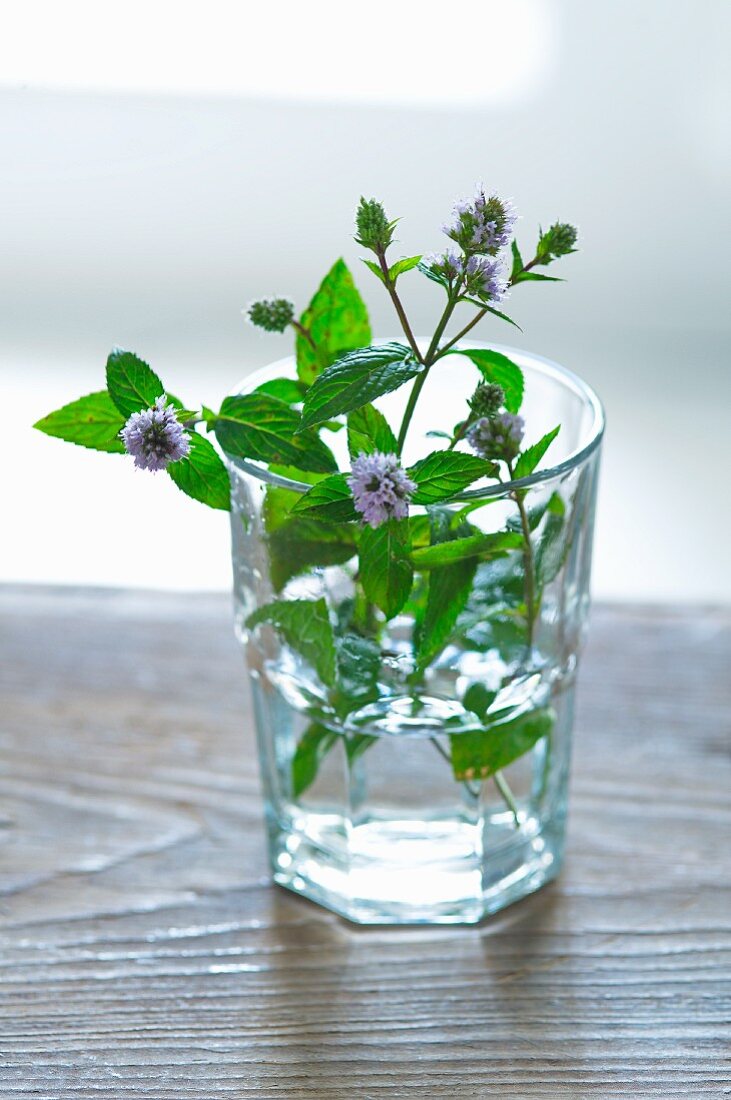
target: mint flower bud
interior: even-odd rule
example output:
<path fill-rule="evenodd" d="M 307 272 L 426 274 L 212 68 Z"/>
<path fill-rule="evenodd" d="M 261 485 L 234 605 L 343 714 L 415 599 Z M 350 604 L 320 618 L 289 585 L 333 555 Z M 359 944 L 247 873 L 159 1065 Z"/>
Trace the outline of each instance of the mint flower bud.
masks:
<path fill-rule="evenodd" d="M 364 522 L 376 529 L 391 518 L 400 519 L 408 517 L 408 500 L 417 487 L 400 465 L 397 454 L 376 452 L 369 454 L 361 452 L 355 460 L 347 482 L 353 494 L 355 508 L 362 515 Z"/>
<path fill-rule="evenodd" d="M 266 331 L 282 333 L 294 319 L 294 306 L 292 302 L 283 298 L 257 300 L 247 307 L 246 312 L 249 322 L 253 325 L 261 328 Z"/>
<path fill-rule="evenodd" d="M 127 453 L 134 457 L 136 467 L 154 472 L 164 469 L 171 463 L 187 456 L 190 451 L 190 438 L 179 422 L 174 407 L 167 405 L 167 398 L 164 394 L 159 396 L 152 408 L 134 413 L 130 416 L 120 434 Z"/>
<path fill-rule="evenodd" d="M 494 417 L 504 403 L 505 395 L 501 386 L 491 383 L 483 383 L 477 387 L 469 401 L 472 412 L 478 417 Z"/>
<path fill-rule="evenodd" d="M 362 196 L 356 214 L 356 226 L 357 230 L 356 243 L 377 253 L 386 251 L 392 242 L 394 229 L 396 222 L 389 222 L 382 204 L 375 199 L 367 200 Z"/>
<path fill-rule="evenodd" d="M 570 224 L 557 222 L 545 233 L 541 233 L 537 249 L 537 257 L 540 264 L 548 264 L 557 258 L 574 252 L 578 234 L 576 228 Z"/>
<path fill-rule="evenodd" d="M 505 412 L 492 418 L 484 417 L 477 421 L 469 431 L 467 436 L 469 444 L 482 457 L 487 460 L 495 460 L 512 461 L 519 452 L 524 430 L 524 421 L 520 416 Z"/>
<path fill-rule="evenodd" d="M 443 232 L 458 244 L 467 255 L 494 255 L 509 242 L 517 216 L 511 202 L 501 199 L 496 195 L 486 196 L 482 188 L 479 188 L 472 202 L 465 200 L 455 203 L 453 210 L 453 221 L 443 227 Z"/>

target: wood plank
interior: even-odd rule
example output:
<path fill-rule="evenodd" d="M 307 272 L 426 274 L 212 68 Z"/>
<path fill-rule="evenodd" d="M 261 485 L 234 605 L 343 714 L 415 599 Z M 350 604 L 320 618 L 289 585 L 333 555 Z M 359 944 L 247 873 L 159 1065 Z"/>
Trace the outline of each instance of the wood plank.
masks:
<path fill-rule="evenodd" d="M 0 592 L 0 1096 L 229 1100 L 234 1097 L 328 1100 L 335 1098 L 723 1097 L 731 1094 L 731 762 L 729 755 L 731 612 L 723 609 L 599 607 L 581 677 L 567 863 L 560 881 L 473 929 L 359 929 L 268 883 L 254 747 L 242 660 L 233 639 L 227 598 L 9 587 Z"/>

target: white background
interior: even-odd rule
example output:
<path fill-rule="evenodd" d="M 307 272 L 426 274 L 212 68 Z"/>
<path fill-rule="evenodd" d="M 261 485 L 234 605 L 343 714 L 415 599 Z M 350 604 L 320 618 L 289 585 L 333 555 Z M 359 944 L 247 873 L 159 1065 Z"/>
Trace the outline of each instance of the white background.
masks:
<path fill-rule="evenodd" d="M 114 343 L 137 350 L 188 404 L 214 404 L 248 371 L 288 352 L 286 339 L 261 335 L 244 325 L 240 310 L 252 297 L 274 292 L 290 295 L 303 307 L 334 258 L 344 254 L 371 306 L 377 334 L 395 332 L 382 289 L 361 265 L 351 237 L 353 210 L 361 192 L 382 198 L 392 216 L 402 215 L 399 249 L 405 254 L 435 249 L 452 201 L 480 181 L 515 199 L 522 216 L 517 235 L 528 253 L 539 223 L 565 218 L 580 225 L 582 251 L 563 263 L 566 285 L 520 287 L 510 309 L 525 331 L 519 342 L 584 374 L 604 398 L 609 418 L 596 543 L 595 593 L 603 598 L 731 600 L 727 479 L 731 466 L 729 369 L 730 5 L 724 0 L 621 0 L 605 5 L 576 0 L 484 0 L 445 7 L 421 3 L 278 3 L 260 11 L 241 3 L 52 3 L 4 3 L 0 61 L 0 368 L 2 393 L 0 580 L 223 589 L 229 584 L 227 519 L 181 496 L 167 478 L 142 475 L 121 457 L 94 454 L 44 437 L 28 427 L 36 418 L 82 393 L 102 388 L 105 357 Z M 401 283 L 418 332 L 433 325 L 439 290 L 415 273 Z M 495 322 L 475 335 L 509 343 L 515 336 Z"/>

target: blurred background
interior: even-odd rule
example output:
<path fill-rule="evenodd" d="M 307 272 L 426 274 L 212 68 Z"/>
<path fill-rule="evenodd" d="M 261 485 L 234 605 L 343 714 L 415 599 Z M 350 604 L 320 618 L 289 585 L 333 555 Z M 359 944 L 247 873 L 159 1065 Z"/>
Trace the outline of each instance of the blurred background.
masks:
<path fill-rule="evenodd" d="M 531 256 L 538 226 L 559 218 L 579 224 L 581 252 L 560 263 L 566 284 L 517 287 L 510 308 L 524 335 L 493 321 L 474 333 L 481 339 L 519 344 L 565 364 L 596 386 L 609 417 L 595 554 L 595 595 L 605 599 L 731 600 L 728 508 L 722 496 L 731 462 L 728 277 L 731 165 L 731 5 L 725 0 L 620 0 L 604 5 L 577 0 L 464 0 L 449 9 L 417 2 L 352 4 L 311 0 L 261 6 L 230 2 L 27 0 L 5 4 L 0 54 L 0 257 L 0 373 L 4 408 L 0 580 L 221 590 L 230 584 L 227 518 L 183 497 L 167 478 L 143 475 L 119 457 L 84 451 L 31 431 L 32 421 L 81 394 L 102 388 L 106 354 L 115 343 L 140 353 L 189 406 L 216 404 L 247 372 L 289 352 L 289 338 L 263 335 L 244 324 L 242 308 L 254 296 L 285 294 L 303 308 L 334 259 L 343 254 L 369 303 L 378 336 L 396 332 L 383 290 L 361 264 L 351 234 L 360 193 L 380 198 L 400 222 L 398 255 L 437 249 L 452 202 L 481 182 L 514 200 L 521 214 L 517 239 Z M 400 283 L 417 331 L 433 328 L 440 290 L 414 272 Z"/>

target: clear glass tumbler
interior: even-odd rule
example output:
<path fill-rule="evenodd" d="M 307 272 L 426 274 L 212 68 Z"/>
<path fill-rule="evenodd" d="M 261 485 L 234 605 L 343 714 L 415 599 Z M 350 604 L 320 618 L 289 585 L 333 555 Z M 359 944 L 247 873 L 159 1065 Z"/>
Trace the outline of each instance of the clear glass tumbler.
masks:
<path fill-rule="evenodd" d="M 521 366 L 525 379 L 526 443 L 533 442 L 560 422 L 561 430 L 545 459 L 551 464 L 525 479 L 462 492 L 454 507 L 470 506 L 469 521 L 484 532 L 517 531 L 525 536 L 522 546 L 503 557 L 477 564 L 472 591 L 443 650 L 421 677 L 415 676 L 413 653 L 419 613 L 405 611 L 382 628 L 377 697 L 343 714 L 314 670 L 267 624 L 247 630 L 247 617 L 273 599 L 324 598 L 335 630 L 353 596 L 357 558 L 335 529 L 325 565 L 321 543 L 312 568 L 306 523 L 281 519 L 278 501 L 292 501 L 309 486 L 230 457 L 236 631 L 245 649 L 252 686 L 272 871 L 275 881 L 358 923 L 474 923 L 554 879 L 562 863 L 577 663 L 587 623 L 595 502 L 604 416 L 597 395 L 574 374 L 538 356 L 491 344 Z M 432 372 L 412 424 L 406 464 L 436 448 L 425 433 L 457 423 L 475 382 L 474 366 L 464 357 L 452 356 L 449 366 Z M 239 392 L 249 392 L 271 378 L 296 375 L 293 360 L 283 360 L 249 377 Z M 400 391 L 376 403 L 394 423 L 405 398 Z M 334 451 L 345 443 L 334 433 Z"/>

